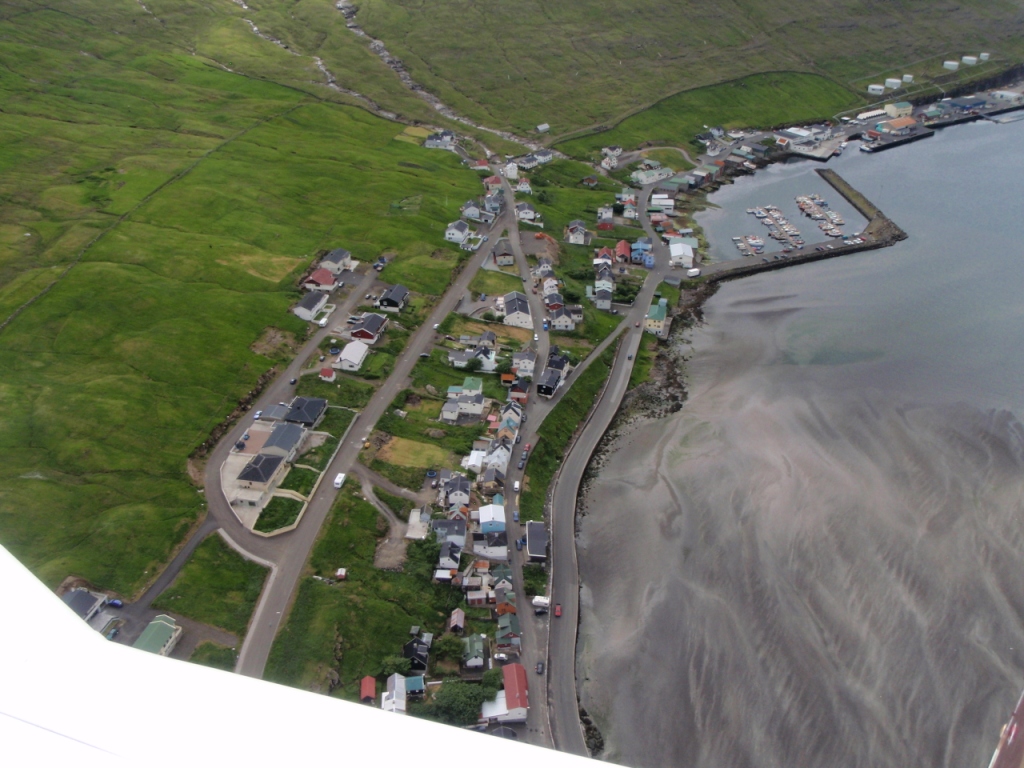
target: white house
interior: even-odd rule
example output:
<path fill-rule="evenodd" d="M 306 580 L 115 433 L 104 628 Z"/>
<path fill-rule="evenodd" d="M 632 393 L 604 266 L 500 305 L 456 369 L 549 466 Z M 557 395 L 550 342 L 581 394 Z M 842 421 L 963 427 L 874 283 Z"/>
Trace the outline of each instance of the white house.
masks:
<path fill-rule="evenodd" d="M 311 291 L 303 296 L 303 298 L 294 306 L 292 310 L 295 315 L 301 319 L 307 321 L 312 321 L 326 305 L 328 301 L 328 294 L 318 291 Z"/>
<path fill-rule="evenodd" d="M 532 195 L 532 188 L 528 178 L 524 177 L 519 179 L 518 183 L 515 188 L 515 192 L 519 193 Z"/>
<path fill-rule="evenodd" d="M 589 239 L 585 224 L 580 220 L 572 220 L 566 228 L 565 238 L 568 243 L 573 244 L 586 245 Z"/>
<path fill-rule="evenodd" d="M 504 324 L 516 327 L 528 328 L 533 329 L 533 322 L 527 297 L 523 294 L 519 292 L 512 292 L 504 296 L 504 308 L 505 316 L 503 320 Z"/>
<path fill-rule="evenodd" d="M 487 452 L 483 450 L 471 450 L 470 454 L 461 461 L 462 467 L 479 475 L 483 472 Z"/>
<path fill-rule="evenodd" d="M 688 269 L 693 267 L 694 257 L 693 248 L 689 245 L 676 238 L 672 238 L 669 243 L 670 257 L 670 267 L 680 267 Z"/>
<path fill-rule="evenodd" d="M 367 356 L 369 351 L 369 346 L 360 341 L 356 340 L 349 343 L 343 348 L 336 361 L 332 363 L 332 367 L 345 371 L 358 371 L 361 367 Z"/>
<path fill-rule="evenodd" d="M 512 446 L 508 443 L 502 440 L 494 440 L 489 447 L 487 453 L 484 463 L 484 468 L 491 467 L 500 470 L 504 472 L 512 455 Z"/>
<path fill-rule="evenodd" d="M 450 242 L 461 243 L 465 241 L 471 233 L 469 226 L 463 220 L 459 220 L 449 223 L 445 233 L 445 239 Z"/>
<path fill-rule="evenodd" d="M 517 203 L 515 207 L 517 218 L 521 221 L 535 221 L 538 217 L 537 212 L 531 204 L 523 202 L 521 203 Z"/>
<path fill-rule="evenodd" d="M 607 156 L 602 159 L 600 163 L 601 167 L 607 170 L 613 170 L 617 167 L 618 163 L 617 158 L 611 156 Z"/>
<path fill-rule="evenodd" d="M 508 180 L 513 181 L 518 178 L 518 167 L 517 163 L 513 161 L 508 163 L 503 170 L 504 175 Z"/>
<path fill-rule="evenodd" d="M 563 307 L 552 311 L 550 325 L 552 329 L 562 331 L 575 331 L 576 324 L 568 310 Z"/>
<path fill-rule="evenodd" d="M 406 710 L 406 699 L 405 676 L 396 673 L 387 678 L 387 687 L 381 699 L 381 709 L 388 712 L 393 712 L 399 714 L 405 714 Z"/>
<path fill-rule="evenodd" d="M 522 352 L 514 353 L 512 357 L 512 369 L 515 374 L 520 377 L 532 377 L 534 373 L 536 358 L 536 354 L 532 351 L 528 350 Z"/>
<path fill-rule="evenodd" d="M 559 284 L 557 279 L 553 278 L 546 278 L 542 285 L 542 295 L 547 296 L 555 293 L 559 293 Z"/>
<path fill-rule="evenodd" d="M 482 394 L 470 395 L 463 394 L 458 397 L 457 402 L 458 408 L 460 415 L 480 416 L 483 412 L 485 403 L 485 399 Z"/>
<path fill-rule="evenodd" d="M 613 281 L 606 277 L 599 277 L 595 279 L 594 288 L 596 292 L 604 291 L 613 292 L 615 287 Z"/>
<path fill-rule="evenodd" d="M 337 275 L 346 270 L 354 270 L 356 263 L 348 250 L 341 248 L 333 250 L 321 259 L 320 267 L 327 269 L 333 274 Z"/>
<path fill-rule="evenodd" d="M 660 208 L 664 213 L 671 214 L 674 212 L 674 198 L 668 194 L 664 193 L 654 193 L 651 197 L 650 202 L 650 206 Z"/>

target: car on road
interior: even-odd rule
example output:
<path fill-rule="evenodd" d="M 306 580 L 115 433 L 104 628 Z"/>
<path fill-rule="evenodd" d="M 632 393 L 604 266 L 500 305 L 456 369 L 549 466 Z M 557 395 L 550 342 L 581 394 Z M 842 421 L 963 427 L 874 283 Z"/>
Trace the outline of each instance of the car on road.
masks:
<path fill-rule="evenodd" d="M 438 323 L 433 324 L 433 330 L 437 330 L 440 328 L 440 324 Z"/>
<path fill-rule="evenodd" d="M 627 355 L 627 360 L 632 360 L 633 358 L 633 354 L 631 353 Z"/>
<path fill-rule="evenodd" d="M 561 617 L 562 611 L 562 609 L 560 603 L 559 603 L 555 605 L 554 613 L 555 617 Z"/>
<path fill-rule="evenodd" d="M 430 354 L 425 352 L 421 353 L 419 355 L 420 358 L 429 358 L 430 356 Z"/>
<path fill-rule="evenodd" d="M 529 443 L 527 443 L 525 447 L 524 451 L 527 452 L 531 449 L 531 444 Z M 525 417 L 524 420 L 525 422 Z"/>
<path fill-rule="evenodd" d="M 639 328 L 640 326 L 640 322 L 638 321 L 636 322 L 635 323 L 635 327 Z"/>
<path fill-rule="evenodd" d="M 514 483 L 513 490 L 515 492 L 519 492 L 520 490 L 520 481 L 516 480 Z"/>
<path fill-rule="evenodd" d="M 261 417 L 263 412 L 262 410 L 257 410 L 254 415 L 254 420 L 260 420 Z"/>
<path fill-rule="evenodd" d="M 508 661 L 508 655 L 504 653 L 496 653 L 494 656 L 495 660 L 500 661 Z"/>
<path fill-rule="evenodd" d="M 340 489 L 344 482 L 346 477 L 345 473 L 338 473 L 334 480 L 334 489 Z"/>
<path fill-rule="evenodd" d="M 296 378 L 291 378 L 289 381 L 290 386 L 291 385 L 295 385 L 297 383 L 297 379 Z"/>
<path fill-rule="evenodd" d="M 540 616 L 548 614 L 548 608 L 539 607 L 534 610 L 535 615 Z"/>
<path fill-rule="evenodd" d="M 539 340 L 539 336 L 538 334 L 534 334 L 533 339 L 536 342 L 540 341 Z"/>
<path fill-rule="evenodd" d="M 518 434 L 518 432 L 515 439 L 515 443 L 517 444 L 521 442 L 521 434 Z"/>
<path fill-rule="evenodd" d="M 525 464 L 525 460 L 521 460 L 518 462 L 517 469 L 520 470 L 520 471 L 524 469 Z"/>
<path fill-rule="evenodd" d="M 524 462 L 528 457 L 528 449 L 522 452 L 522 456 L 521 457 Z"/>
<path fill-rule="evenodd" d="M 324 317 L 317 323 L 320 328 L 323 328 L 327 326 L 329 318 L 328 317 Z"/>
<path fill-rule="evenodd" d="M 117 608 L 118 609 L 123 607 L 123 601 L 119 599 L 112 599 L 107 602 L 107 605 L 113 608 Z"/>
<path fill-rule="evenodd" d="M 517 523 L 518 523 L 520 519 L 518 510 L 514 510 L 513 513 L 513 521 Z"/>
<path fill-rule="evenodd" d="M 333 355 L 337 355 L 341 352 L 340 348 L 336 347 L 337 346 L 333 346 L 329 348 L 329 354 Z"/>
<path fill-rule="evenodd" d="M 521 540 L 516 539 L 515 545 L 517 550 L 517 551 L 521 551 L 523 546 Z"/>
<path fill-rule="evenodd" d="M 545 665 L 543 661 L 538 661 L 535 668 L 537 674 L 543 674 L 545 670 Z"/>
<path fill-rule="evenodd" d="M 769 259 L 767 257 L 763 257 L 762 260 L 764 263 L 768 263 L 769 261 Z"/>

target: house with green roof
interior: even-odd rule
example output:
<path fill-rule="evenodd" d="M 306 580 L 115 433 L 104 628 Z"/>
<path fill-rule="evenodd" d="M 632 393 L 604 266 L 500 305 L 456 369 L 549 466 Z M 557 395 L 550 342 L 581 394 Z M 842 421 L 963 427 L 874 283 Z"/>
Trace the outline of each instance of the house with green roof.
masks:
<path fill-rule="evenodd" d="M 462 639 L 463 644 L 462 665 L 466 669 L 480 669 L 484 668 L 487 658 L 487 654 L 485 646 L 485 636 L 480 634 L 472 634 Z"/>
<path fill-rule="evenodd" d="M 182 627 L 178 626 L 173 618 L 167 615 L 158 615 L 146 628 L 133 645 L 135 648 L 163 656 L 167 656 L 172 652 L 182 633 Z"/>
<path fill-rule="evenodd" d="M 665 335 L 668 324 L 667 322 L 668 312 L 666 299 L 660 299 L 658 303 L 650 307 L 645 323 L 645 330 L 661 337 Z"/>
<path fill-rule="evenodd" d="M 466 395 L 473 396 L 482 394 L 483 390 L 483 380 L 479 377 L 466 377 L 463 382 L 461 394 Z"/>

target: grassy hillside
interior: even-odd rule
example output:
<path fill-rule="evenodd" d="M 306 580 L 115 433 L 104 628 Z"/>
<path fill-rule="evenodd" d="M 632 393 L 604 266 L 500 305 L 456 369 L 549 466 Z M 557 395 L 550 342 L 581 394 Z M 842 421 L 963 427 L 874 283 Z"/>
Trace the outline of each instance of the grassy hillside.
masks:
<path fill-rule="evenodd" d="M 768 127 L 785 122 L 828 118 L 858 101 L 853 93 L 822 76 L 793 73 L 772 73 L 757 75 L 728 83 L 688 91 L 669 97 L 643 112 L 627 118 L 610 130 L 579 137 L 559 144 L 557 149 L 574 156 L 599 158 L 601 146 L 619 145 L 631 150 L 645 142 L 661 145 L 683 146 L 691 142 L 696 134 L 702 132 L 705 125 L 721 125 L 727 128 L 754 127 Z M 681 168 L 679 156 L 667 160 L 670 167 Z"/>
<path fill-rule="evenodd" d="M 1024 11 L 1017 0 L 893 0 L 889 2 L 789 0 L 739 0 L 638 3 L 625 0 L 577 0 L 571 4 L 532 0 L 508 4 L 437 0 L 427 5 L 417 0 L 362 0 L 356 19 L 367 32 L 382 39 L 408 66 L 413 77 L 467 115 L 525 132 L 542 122 L 550 123 L 555 136 L 586 126 L 611 122 L 674 93 L 765 71 L 799 71 L 823 74 L 844 85 L 892 66 L 902 67 L 923 59 L 989 50 L 1008 59 L 1020 59 L 1024 52 Z"/>
<path fill-rule="evenodd" d="M 443 227 L 480 184 L 450 153 L 431 152 L 395 139 L 403 127 L 355 109 L 330 103 L 290 86 L 226 71 L 191 50 L 223 29 L 214 4 L 147 2 L 167 23 L 154 23 L 138 2 L 83 0 L 50 7 L 5 5 L 0 37 L 0 322 L 30 298 L 39 297 L 0 331 L 0 541 L 51 585 L 72 573 L 128 595 L 138 590 L 202 511 L 202 499 L 186 475 L 186 458 L 272 363 L 249 348 L 270 324 L 301 335 L 304 327 L 286 311 L 295 298 L 294 279 L 318 249 L 343 244 L 364 259 L 391 250 L 399 263 L 439 252 L 441 262 L 455 264 L 459 252 L 443 248 Z M 286 81 L 297 78 L 298 57 L 247 32 L 223 44 L 222 56 Z M 392 202 L 419 195 L 419 207 L 392 216 Z M 139 34 L 115 34 L 137 26 Z"/>

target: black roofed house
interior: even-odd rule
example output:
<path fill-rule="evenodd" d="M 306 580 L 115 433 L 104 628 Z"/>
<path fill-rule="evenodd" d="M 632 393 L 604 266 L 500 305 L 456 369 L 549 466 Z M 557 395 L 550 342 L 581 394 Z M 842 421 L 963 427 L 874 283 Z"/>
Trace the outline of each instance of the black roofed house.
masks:
<path fill-rule="evenodd" d="M 352 327 L 350 334 L 353 339 L 362 341 L 371 345 L 375 343 L 385 331 L 388 323 L 388 318 L 383 315 L 372 313 L 367 313 L 356 323 Z"/>
<path fill-rule="evenodd" d="M 545 368 L 537 382 L 537 389 L 539 395 L 549 398 L 553 396 L 558 387 L 561 383 L 561 378 L 560 371 L 550 368 Z"/>
<path fill-rule="evenodd" d="M 350 252 L 343 248 L 339 248 L 333 250 L 321 259 L 320 266 L 336 275 L 346 270 L 353 270 L 356 262 L 352 257 Z"/>
<path fill-rule="evenodd" d="M 410 670 L 423 672 L 427 669 L 429 658 L 429 647 L 425 642 L 418 638 L 413 638 L 403 646 L 403 657 L 410 661 Z"/>
<path fill-rule="evenodd" d="M 531 521 L 526 524 L 527 532 L 526 536 L 527 540 L 526 549 L 528 557 L 532 562 L 542 562 L 547 558 L 548 538 L 548 534 L 543 522 L 535 521 Z"/>
<path fill-rule="evenodd" d="M 245 466 L 237 477 L 237 486 L 230 501 L 231 505 L 254 507 L 263 507 L 269 500 L 277 485 L 283 477 L 288 466 L 283 457 L 260 453 L 253 457 Z"/>
<path fill-rule="evenodd" d="M 496 467 L 488 467 L 483 474 L 478 480 L 478 485 L 480 492 L 488 496 L 493 496 L 499 493 L 503 493 L 505 484 L 505 476 L 503 472 Z"/>
<path fill-rule="evenodd" d="M 430 525 L 438 542 L 443 544 L 448 543 L 452 544 L 461 549 L 465 546 L 466 538 L 466 519 L 447 519 L 445 520 L 432 520 Z"/>
<path fill-rule="evenodd" d="M 564 300 L 560 293 L 553 293 L 545 296 L 544 301 L 547 308 L 551 310 L 561 309 L 564 305 Z"/>
<path fill-rule="evenodd" d="M 456 135 L 451 131 L 446 129 L 439 132 L 428 135 L 424 141 L 423 148 L 430 148 L 454 151 L 456 140 Z"/>
<path fill-rule="evenodd" d="M 533 275 L 539 278 L 550 277 L 554 275 L 554 271 L 551 260 L 546 257 L 539 257 L 537 267 L 534 268 Z"/>
<path fill-rule="evenodd" d="M 568 356 L 563 353 L 555 346 L 549 355 L 547 366 L 548 370 L 554 370 L 558 371 L 561 380 L 565 379 L 572 370 Z"/>
<path fill-rule="evenodd" d="M 576 323 L 573 319 L 569 310 L 563 307 L 553 308 L 551 314 L 551 325 L 552 329 L 560 331 L 575 331 Z"/>
<path fill-rule="evenodd" d="M 567 226 L 565 232 L 565 237 L 566 241 L 572 244 L 586 245 L 590 243 L 591 233 L 587 230 L 584 222 L 580 220 L 572 220 Z"/>
<path fill-rule="evenodd" d="M 599 289 L 594 292 L 593 300 L 596 307 L 598 309 L 610 311 L 613 296 L 610 290 L 603 289 Z"/>
<path fill-rule="evenodd" d="M 320 291 L 311 291 L 304 295 L 300 301 L 292 308 L 292 312 L 301 319 L 311 323 L 319 313 L 328 302 L 328 295 Z"/>
<path fill-rule="evenodd" d="M 515 205 L 516 217 L 521 221 L 534 221 L 539 217 L 536 210 L 530 203 L 522 202 Z"/>
<path fill-rule="evenodd" d="M 528 300 L 525 294 L 515 291 L 505 295 L 503 299 L 504 313 L 503 324 L 512 326 L 533 329 L 533 323 Z"/>
<path fill-rule="evenodd" d="M 442 505 L 447 507 L 454 505 L 468 505 L 470 500 L 471 484 L 468 478 L 460 474 L 454 474 L 448 481 L 443 484 L 441 490 L 443 497 L 441 501 Z"/>
<path fill-rule="evenodd" d="M 584 317 L 583 307 L 580 305 L 571 305 L 566 307 L 573 321 L 579 323 L 583 321 Z"/>
<path fill-rule="evenodd" d="M 486 533 L 472 533 L 473 550 L 475 554 L 492 559 L 503 560 L 507 560 L 508 556 L 507 548 L 508 544 L 507 535 L 505 531 L 497 531 Z"/>
<path fill-rule="evenodd" d="M 529 393 L 529 383 L 523 378 L 517 377 L 509 388 L 509 399 L 524 404 L 528 401 Z"/>
<path fill-rule="evenodd" d="M 299 424 L 282 422 L 276 424 L 260 450 L 262 454 L 282 457 L 287 462 L 292 462 L 303 442 L 307 430 Z"/>
<path fill-rule="evenodd" d="M 292 402 L 290 410 L 285 420 L 293 423 L 300 424 L 310 429 L 314 429 L 322 420 L 327 410 L 327 400 L 319 398 L 296 397 Z"/>
<path fill-rule="evenodd" d="M 106 596 L 95 594 L 85 589 L 75 589 L 65 593 L 62 597 L 62 601 L 67 605 L 81 618 L 87 622 L 100 610 L 106 602 Z"/>
<path fill-rule="evenodd" d="M 438 563 L 438 568 L 446 570 L 458 570 L 461 558 L 462 548 L 451 541 L 445 541 L 441 546 Z M 452 521 L 437 521 L 440 522 L 454 522 Z"/>
<path fill-rule="evenodd" d="M 485 330 L 480 335 L 478 342 L 477 341 L 478 346 L 493 350 L 496 345 L 496 335 L 493 331 Z"/>
<path fill-rule="evenodd" d="M 472 233 L 467 223 L 461 220 L 457 220 L 448 224 L 445 234 L 445 239 L 450 242 L 461 243 Z M 479 214 L 479 209 L 476 209 L 478 216 Z"/>
<path fill-rule="evenodd" d="M 391 312 L 399 312 L 405 307 L 410 295 L 410 291 L 405 287 L 401 285 L 394 285 L 384 291 L 378 302 L 379 307 L 383 310 Z"/>

